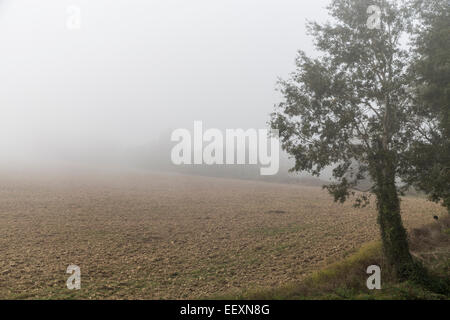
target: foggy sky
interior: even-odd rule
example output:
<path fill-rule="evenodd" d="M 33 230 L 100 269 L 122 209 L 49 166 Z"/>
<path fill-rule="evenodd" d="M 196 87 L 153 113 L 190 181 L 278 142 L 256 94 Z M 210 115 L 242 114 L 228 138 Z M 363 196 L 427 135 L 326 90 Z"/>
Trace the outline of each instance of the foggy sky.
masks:
<path fill-rule="evenodd" d="M 170 129 L 181 128 L 192 129 L 194 120 L 201 120 L 206 128 L 264 128 L 274 104 L 281 100 L 274 88 L 278 77 L 286 78 L 294 68 L 294 61 L 298 48 L 313 54 L 311 38 L 306 35 L 305 24 L 307 19 L 321 21 L 326 20 L 326 0 L 76 0 L 69 1 L 58 0 L 0 0 L 0 148 L 3 161 L 14 155 L 28 157 L 36 153 L 54 154 L 56 150 L 121 146 L 139 146 L 157 140 Z M 77 5 L 81 10 L 81 30 L 69 30 L 66 26 L 67 15 L 66 10 L 68 5 Z"/>

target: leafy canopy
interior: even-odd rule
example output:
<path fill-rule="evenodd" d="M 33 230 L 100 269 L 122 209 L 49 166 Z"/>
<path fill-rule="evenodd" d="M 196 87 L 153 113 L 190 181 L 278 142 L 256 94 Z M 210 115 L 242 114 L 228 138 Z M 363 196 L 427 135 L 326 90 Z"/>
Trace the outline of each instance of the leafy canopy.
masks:
<path fill-rule="evenodd" d="M 372 0 L 333 0 L 328 9 L 332 20 L 324 24 L 308 23 L 308 33 L 314 37 L 315 48 L 320 52 L 319 58 L 310 58 L 301 50 L 296 60 L 296 69 L 287 80 L 280 81 L 280 89 L 285 99 L 276 107 L 271 119 L 271 127 L 279 129 L 282 146 L 295 160 L 293 171 L 307 171 L 317 176 L 327 166 L 333 166 L 334 183 L 325 187 L 334 195 L 336 201 L 344 202 L 352 193 L 351 189 L 356 187 L 359 181 L 370 179 L 371 185 L 367 191 L 374 192 L 382 185 L 378 173 L 385 168 L 387 158 L 392 166 L 394 176 L 398 176 L 408 162 L 404 156 L 409 149 L 416 133 L 412 128 L 419 119 L 413 113 L 410 66 L 411 60 L 408 48 L 405 44 L 405 36 L 411 28 L 411 12 L 404 1 Z M 367 24 L 369 16 L 367 9 L 373 5 L 378 6 L 382 12 L 380 28 L 370 29 Z M 368 197 L 357 198 L 357 205 L 364 204 Z"/>

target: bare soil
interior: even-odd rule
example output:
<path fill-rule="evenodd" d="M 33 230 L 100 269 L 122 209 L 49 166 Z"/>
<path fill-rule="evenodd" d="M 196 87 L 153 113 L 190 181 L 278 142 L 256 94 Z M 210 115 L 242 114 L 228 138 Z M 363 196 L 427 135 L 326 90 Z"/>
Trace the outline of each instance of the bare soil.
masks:
<path fill-rule="evenodd" d="M 350 203 L 343 205 L 335 203 L 322 188 L 214 178 L 140 172 L 62 172 L 0 174 L 0 298 L 38 299 L 65 298 L 100 299 L 195 299 L 241 289 L 274 286 L 301 279 L 315 270 L 339 259 L 366 242 L 378 239 L 375 205 L 364 209 L 354 209 Z M 402 204 L 403 217 L 407 229 L 433 222 L 433 215 L 442 216 L 446 213 L 440 206 L 417 198 L 404 198 Z M 81 267 L 81 290 L 68 290 L 66 269 L 71 263 Z"/>

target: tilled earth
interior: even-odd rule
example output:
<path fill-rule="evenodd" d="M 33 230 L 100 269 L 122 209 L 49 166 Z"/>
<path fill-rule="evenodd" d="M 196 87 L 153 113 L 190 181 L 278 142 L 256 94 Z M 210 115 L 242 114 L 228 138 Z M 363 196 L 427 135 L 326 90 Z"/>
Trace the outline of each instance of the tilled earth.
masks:
<path fill-rule="evenodd" d="M 379 239 L 374 204 L 364 209 L 354 209 L 350 203 L 343 205 L 335 203 L 322 188 L 214 178 L 137 172 L 93 172 L 51 173 L 44 174 L 0 174 L 0 299 L 63 299 L 67 298 L 100 299 L 196 299 L 242 289 L 274 286 L 297 280 L 328 263 L 336 261 L 365 242 Z M 434 215 L 444 215 L 444 210 L 439 206 L 417 198 L 404 198 L 402 204 L 403 217 L 407 229 L 431 222 Z M 81 290 L 66 289 L 66 269 L 73 263 L 81 268 Z"/>

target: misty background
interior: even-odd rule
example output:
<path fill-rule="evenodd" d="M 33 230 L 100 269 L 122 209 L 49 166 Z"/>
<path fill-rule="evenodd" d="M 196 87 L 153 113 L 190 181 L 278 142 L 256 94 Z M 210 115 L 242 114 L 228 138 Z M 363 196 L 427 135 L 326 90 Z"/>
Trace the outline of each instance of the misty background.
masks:
<path fill-rule="evenodd" d="M 22 1 L 0 0 L 0 163 L 3 167 L 18 166 L 55 166 L 61 164 L 83 164 L 107 166 L 123 166 L 226 176 L 258 177 L 259 167 L 250 167 L 217 168 L 175 168 L 170 163 L 171 131 L 178 128 L 193 129 L 194 120 L 202 120 L 205 128 L 234 129 L 265 128 L 274 105 L 281 100 L 275 89 L 278 78 L 285 78 L 293 71 L 296 52 L 301 49 L 314 56 L 311 38 L 306 35 L 306 20 L 325 21 L 327 0 L 229 0 L 225 1 L 211 0 L 71 0 Z M 81 28 L 77 30 L 67 28 L 68 6 L 78 6 L 81 11 Z M 279 175 L 286 175 L 291 164 L 283 153 Z"/>

